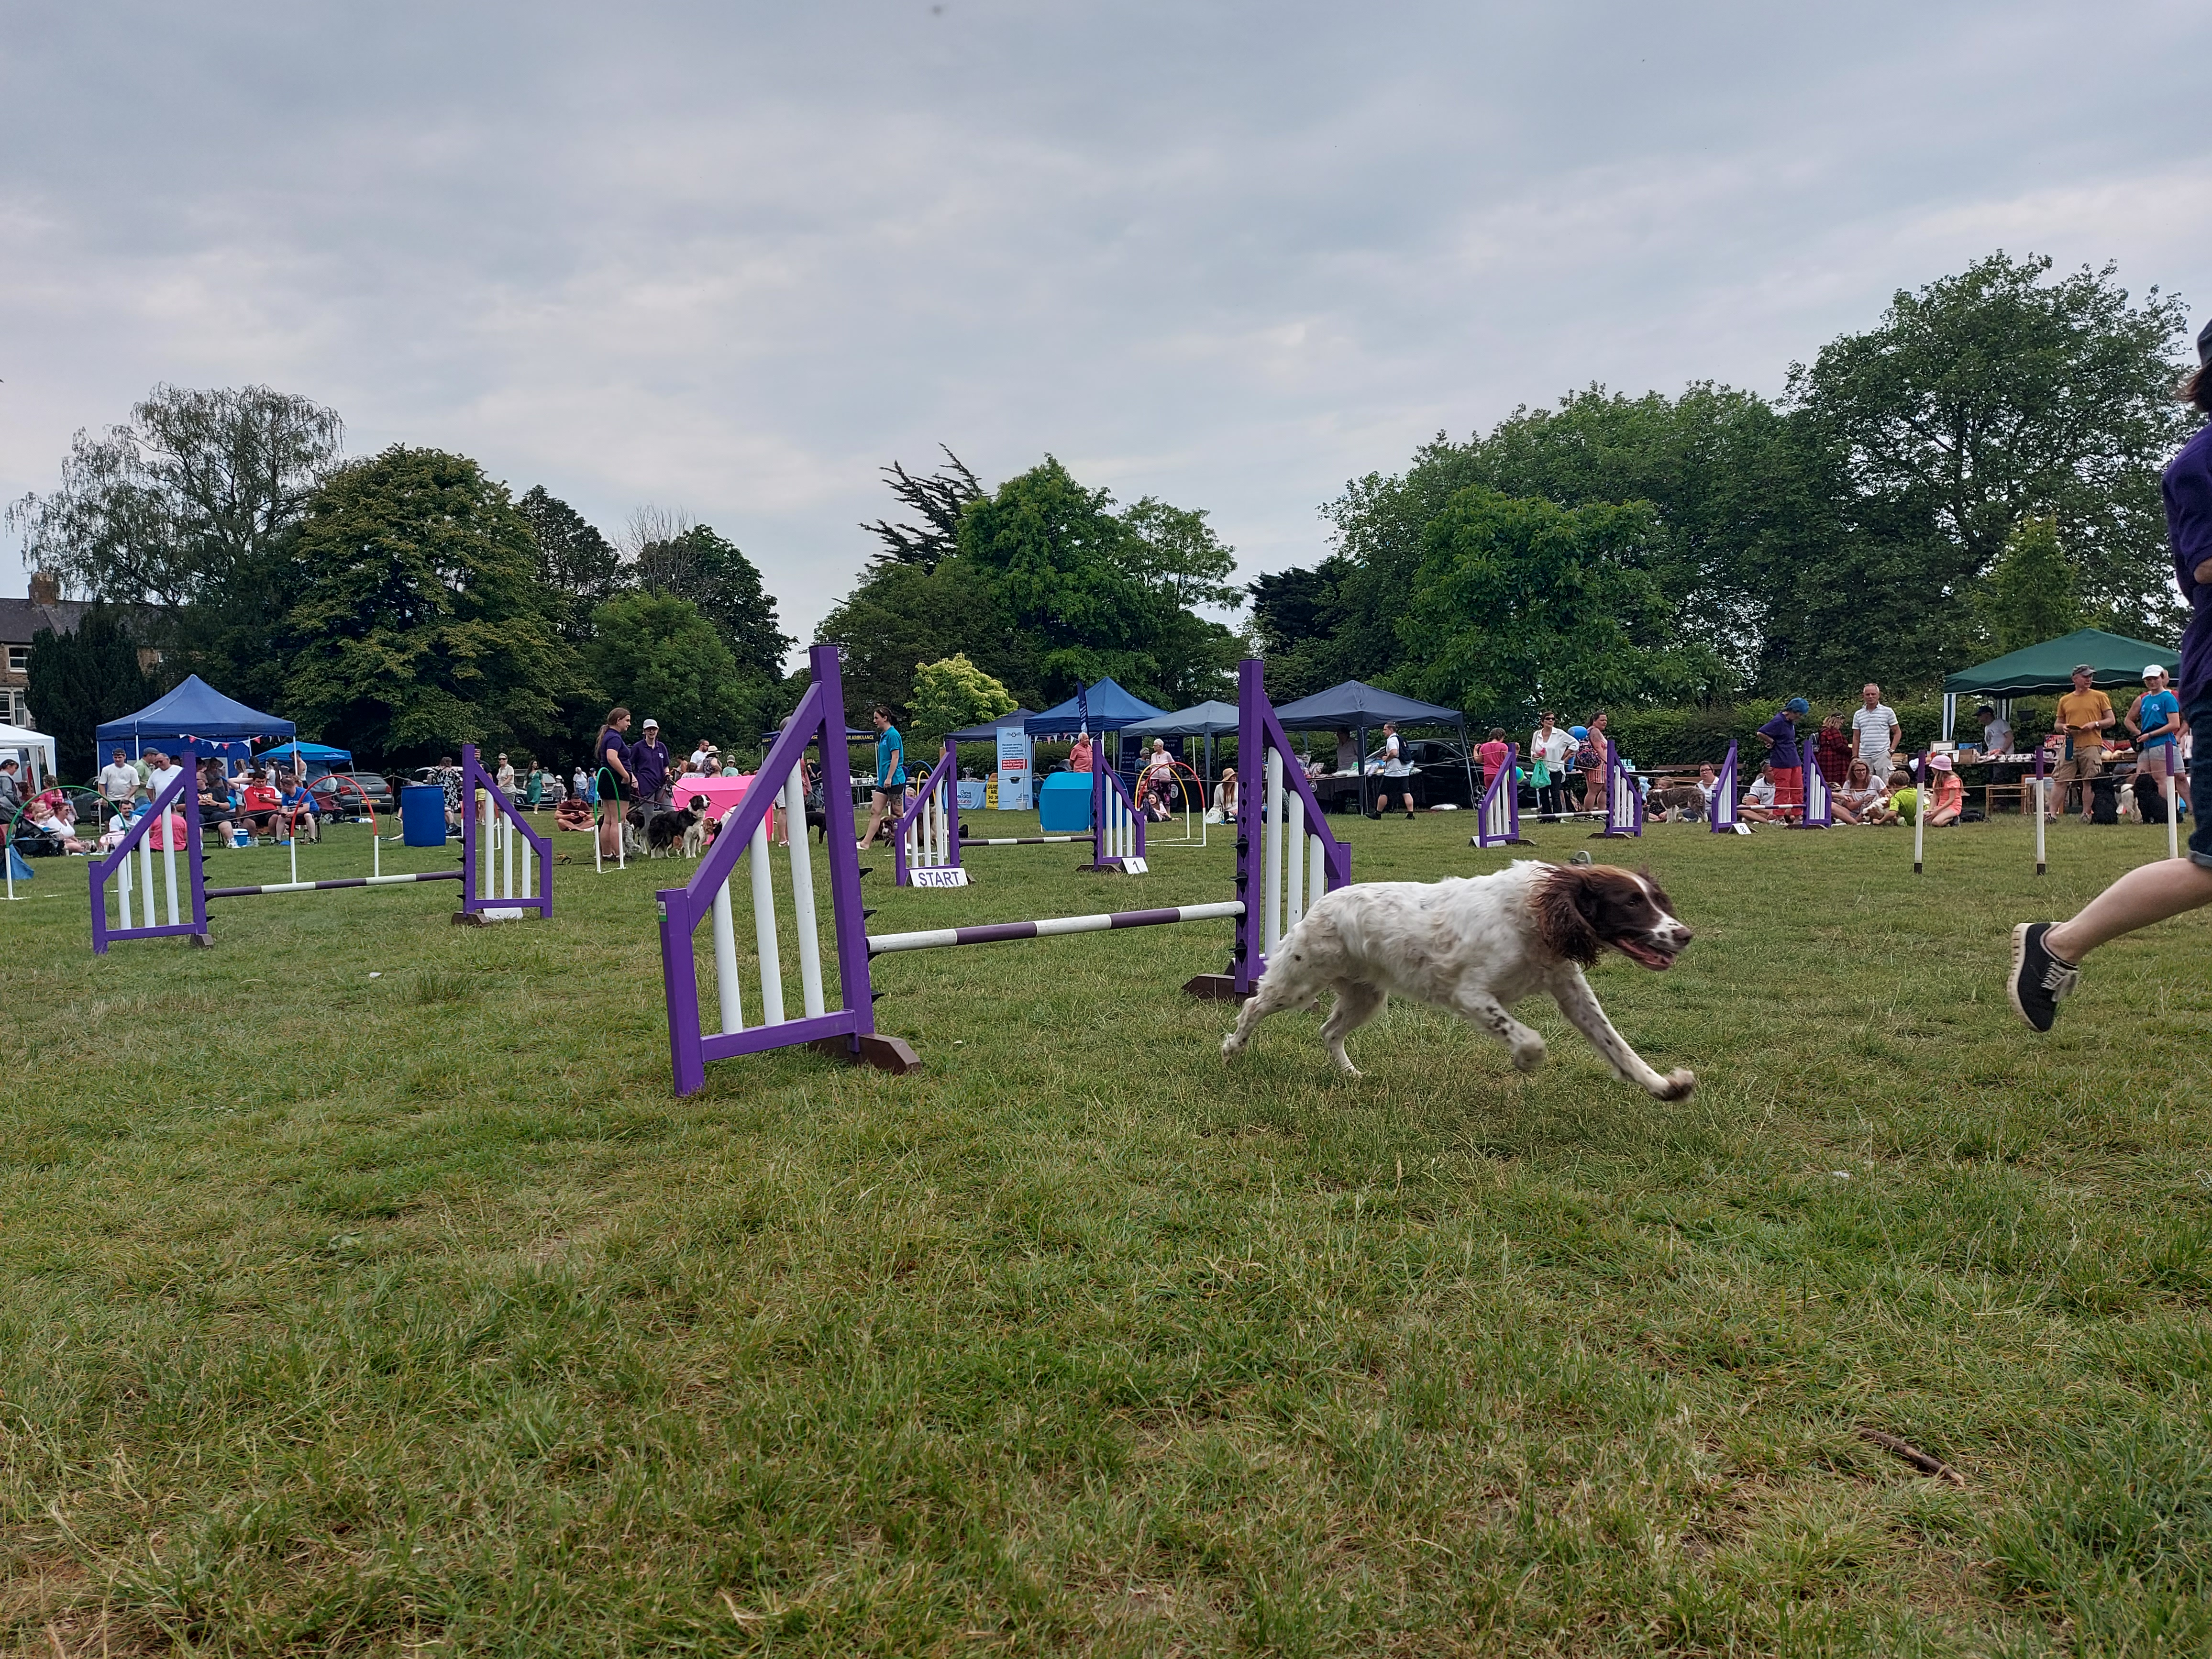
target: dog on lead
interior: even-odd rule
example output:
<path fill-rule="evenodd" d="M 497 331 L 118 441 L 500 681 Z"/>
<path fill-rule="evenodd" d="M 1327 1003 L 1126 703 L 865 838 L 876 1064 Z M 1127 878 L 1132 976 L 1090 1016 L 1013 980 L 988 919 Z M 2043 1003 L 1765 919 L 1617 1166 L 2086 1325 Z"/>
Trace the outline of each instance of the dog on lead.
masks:
<path fill-rule="evenodd" d="M 645 827 L 648 856 L 663 857 L 672 855 L 705 815 L 705 804 L 702 798 L 695 796 L 681 809 L 653 811 Z"/>
<path fill-rule="evenodd" d="M 1517 1070 L 1532 1073 L 1547 1057 L 1542 1036 L 1512 1017 L 1511 1008 L 1532 993 L 1545 991 L 1622 1080 L 1665 1101 L 1686 1097 L 1695 1087 L 1694 1073 L 1683 1068 L 1662 1076 L 1635 1052 L 1610 1023 L 1583 975 L 1604 949 L 1613 948 L 1649 969 L 1665 970 L 1693 936 L 1651 877 L 1603 866 L 1563 867 L 1521 860 L 1496 873 L 1428 884 L 1394 882 L 1350 885 L 1319 898 L 1269 957 L 1265 974 L 1222 1046 L 1225 1055 L 1241 1053 L 1262 1020 L 1286 1009 L 1315 1011 L 1324 991 L 1335 999 L 1321 1033 L 1333 1062 L 1346 1074 L 1359 1075 L 1346 1051 L 1346 1038 L 1379 1014 L 1393 993 L 1456 1012 L 1504 1042 Z"/>

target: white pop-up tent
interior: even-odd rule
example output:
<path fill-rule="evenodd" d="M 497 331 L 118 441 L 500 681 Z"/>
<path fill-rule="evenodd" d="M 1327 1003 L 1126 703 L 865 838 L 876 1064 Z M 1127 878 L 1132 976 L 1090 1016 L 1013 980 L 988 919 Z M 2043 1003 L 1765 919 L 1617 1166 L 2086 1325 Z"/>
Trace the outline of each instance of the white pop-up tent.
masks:
<path fill-rule="evenodd" d="M 27 774 L 37 783 L 53 775 L 57 766 L 55 740 L 52 735 L 0 722 L 0 759 L 12 753 L 23 762 Z"/>

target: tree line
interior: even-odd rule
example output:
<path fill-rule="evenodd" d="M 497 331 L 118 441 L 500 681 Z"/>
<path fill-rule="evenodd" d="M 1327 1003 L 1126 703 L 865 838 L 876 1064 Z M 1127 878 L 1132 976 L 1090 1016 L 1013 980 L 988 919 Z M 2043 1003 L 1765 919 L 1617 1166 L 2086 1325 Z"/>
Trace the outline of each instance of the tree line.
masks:
<path fill-rule="evenodd" d="M 1381 683 L 1489 719 L 1521 722 L 1544 704 L 1576 718 L 1596 707 L 1723 706 L 1741 699 L 1850 694 L 1869 678 L 1909 694 L 1985 657 L 2087 624 L 2164 642 L 2180 623 L 2164 538 L 2159 472 L 2197 419 L 2174 398 L 2187 309 L 2155 289 L 2134 304 L 2110 266 L 2053 276 L 2050 259 L 1995 254 L 1916 292 L 1899 292 L 1873 329 L 1842 337 L 1790 370 L 1780 400 L 1710 382 L 1632 398 L 1592 386 L 1459 442 L 1439 433 L 1401 473 L 1355 479 L 1323 510 L 1333 532 L 1330 556 L 1251 583 L 1252 620 L 1279 696 L 1299 696 L 1352 677 Z"/>
<path fill-rule="evenodd" d="M 2164 550 L 2158 471 L 2197 418 L 2172 399 L 2186 308 L 2155 289 L 2136 303 L 2107 267 L 2055 276 L 2050 259 L 1997 254 L 1893 301 L 1875 325 L 1791 367 L 1778 399 L 1710 382 L 1632 398 L 1594 386 L 1458 442 L 1440 433 L 1399 473 L 1356 478 L 1324 507 L 1328 556 L 1236 586 L 1234 554 L 1199 509 L 1115 499 L 1051 457 L 991 488 L 947 447 L 937 470 L 883 469 L 897 514 L 863 526 L 877 550 L 819 632 L 845 646 L 851 714 L 883 702 L 922 740 L 1021 703 L 1042 708 L 1106 676 L 1169 708 L 1229 693 L 1237 656 L 1258 648 L 1281 699 L 1357 677 L 1510 724 L 1536 708 L 1724 707 L 1740 699 L 1844 694 L 1870 677 L 1911 696 L 1948 669 L 2087 623 L 2162 641 L 2179 623 Z M 541 484 L 516 497 L 467 457 L 402 446 L 348 459 L 335 411 L 257 386 L 219 392 L 159 388 L 120 426 L 74 441 L 58 489 L 9 508 L 29 561 L 96 601 L 85 629 L 33 650 L 33 704 L 76 757 L 98 720 L 129 711 L 186 672 L 295 719 L 305 734 L 403 764 L 450 750 L 460 740 L 554 754 L 580 747 L 609 703 L 652 710 L 671 736 L 750 743 L 792 706 L 803 686 L 757 567 L 713 527 L 645 508 L 612 540 Z M 153 681 L 137 676 L 136 645 L 163 653 Z"/>

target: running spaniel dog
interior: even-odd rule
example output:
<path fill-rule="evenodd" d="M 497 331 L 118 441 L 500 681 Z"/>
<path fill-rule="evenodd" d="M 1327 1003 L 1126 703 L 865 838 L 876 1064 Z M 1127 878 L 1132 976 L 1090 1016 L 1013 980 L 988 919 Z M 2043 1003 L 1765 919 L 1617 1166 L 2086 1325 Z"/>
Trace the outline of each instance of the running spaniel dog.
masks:
<path fill-rule="evenodd" d="M 1340 1071 L 1358 1076 L 1345 1049 L 1346 1037 L 1380 1013 L 1392 992 L 1455 1012 L 1498 1036 L 1522 1073 L 1534 1071 L 1547 1055 L 1542 1036 L 1512 1017 L 1510 1010 L 1533 992 L 1546 991 L 1622 1079 L 1664 1101 L 1686 1097 L 1696 1085 L 1689 1069 L 1660 1075 L 1616 1032 L 1583 974 L 1608 945 L 1654 971 L 1666 969 L 1693 936 L 1651 877 L 1601 866 L 1562 867 L 1522 860 L 1493 874 L 1431 883 L 1373 883 L 1345 887 L 1319 899 L 1269 957 L 1267 971 L 1222 1047 L 1226 1055 L 1242 1052 L 1261 1021 L 1283 1010 L 1314 1011 L 1323 992 L 1334 992 L 1334 1004 L 1320 1033 Z"/>

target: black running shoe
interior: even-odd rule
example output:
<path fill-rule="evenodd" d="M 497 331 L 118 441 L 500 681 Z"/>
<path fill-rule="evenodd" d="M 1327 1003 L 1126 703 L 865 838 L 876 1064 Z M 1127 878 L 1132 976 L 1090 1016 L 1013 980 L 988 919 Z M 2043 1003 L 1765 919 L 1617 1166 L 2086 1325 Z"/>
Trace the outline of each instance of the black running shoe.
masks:
<path fill-rule="evenodd" d="M 2011 1004 L 2027 1024 L 2037 1032 L 2047 1032 L 2055 1022 L 2057 999 L 2072 994 L 2078 986 L 2080 969 L 2053 955 L 2043 944 L 2051 923 L 2020 924 L 2014 931 L 2012 969 L 2007 984 Z"/>

